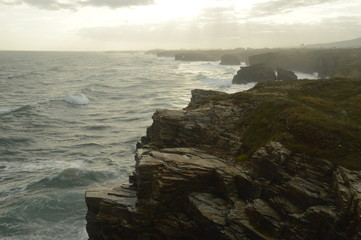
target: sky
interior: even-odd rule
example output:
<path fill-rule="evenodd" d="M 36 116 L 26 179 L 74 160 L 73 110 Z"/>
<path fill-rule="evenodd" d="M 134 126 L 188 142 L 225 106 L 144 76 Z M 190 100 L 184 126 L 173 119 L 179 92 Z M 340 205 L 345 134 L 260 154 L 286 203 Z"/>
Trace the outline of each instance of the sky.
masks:
<path fill-rule="evenodd" d="M 0 0 L 0 50 L 80 51 L 135 50 L 160 49 L 207 49 L 216 48 L 227 49 L 231 48 L 298 47 L 302 45 L 340 41 L 361 37 L 361 0 L 199 0 Z"/>

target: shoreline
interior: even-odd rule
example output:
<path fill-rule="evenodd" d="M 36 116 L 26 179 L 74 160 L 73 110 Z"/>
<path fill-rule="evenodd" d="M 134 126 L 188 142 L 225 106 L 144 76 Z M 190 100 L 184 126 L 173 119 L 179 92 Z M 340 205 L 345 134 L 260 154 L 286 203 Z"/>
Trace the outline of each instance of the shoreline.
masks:
<path fill-rule="evenodd" d="M 338 239 L 356 239 L 360 237 L 361 217 L 358 210 L 361 206 L 357 199 L 361 198 L 361 192 L 357 191 L 361 183 L 358 162 L 351 158 L 343 163 L 330 159 L 314 156 L 304 147 L 287 143 L 291 137 L 301 142 L 306 140 L 305 136 L 299 136 L 297 118 L 287 108 L 297 106 L 298 93 L 311 97 L 315 93 L 304 90 L 321 85 L 328 91 L 333 88 L 336 93 L 348 89 L 348 84 L 354 84 L 353 90 L 357 92 L 356 87 L 361 88 L 359 82 L 348 80 L 315 80 L 309 81 L 300 80 L 294 81 L 263 83 L 244 93 L 228 94 L 212 91 L 192 90 L 192 99 L 188 107 L 183 110 L 158 110 L 153 116 L 153 125 L 147 129 L 147 135 L 137 147 L 135 172 L 130 178 L 130 183 L 89 187 L 86 193 L 87 212 L 87 228 L 90 240 L 105 239 L 174 239 L 319 239 L 326 235 Z M 272 104 L 286 104 L 284 112 L 280 113 L 280 117 L 287 113 L 295 122 L 286 121 L 289 128 L 282 139 L 276 131 L 271 137 L 265 132 L 268 126 L 277 130 L 282 119 L 274 122 L 268 117 L 269 125 L 261 116 L 269 106 L 268 101 Z M 320 144 L 316 146 L 309 142 L 316 149 L 323 149 L 322 143 L 330 140 L 319 138 Z M 351 147 L 346 136 L 341 135 L 345 148 Z M 341 166 L 357 167 L 356 172 Z M 316 109 L 313 102 L 302 102 Z M 316 118 L 307 125 L 318 123 Z M 248 129 L 254 133 L 249 137 Z M 309 131 L 305 124 L 303 131 Z M 297 105 L 289 105 L 291 100 Z M 253 122 L 245 122 L 249 117 Z M 322 91 L 315 94 L 323 96 Z M 334 151 L 341 153 L 341 148 Z"/>

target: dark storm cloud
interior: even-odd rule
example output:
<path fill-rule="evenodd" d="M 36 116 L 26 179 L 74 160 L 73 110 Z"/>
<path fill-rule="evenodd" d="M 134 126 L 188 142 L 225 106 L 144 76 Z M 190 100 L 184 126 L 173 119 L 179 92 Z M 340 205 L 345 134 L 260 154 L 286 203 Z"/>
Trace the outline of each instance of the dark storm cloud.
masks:
<path fill-rule="evenodd" d="M 79 0 L 71 1 L 49 0 L 0 0 L 0 5 L 14 5 L 25 4 L 43 9 L 54 10 L 69 9 L 76 10 L 82 7 L 90 6 L 97 7 L 101 7 L 118 8 L 143 5 L 149 5 L 154 3 L 154 0 Z"/>
<path fill-rule="evenodd" d="M 270 1 L 256 4 L 252 9 L 251 13 L 250 11 L 250 16 L 253 17 L 266 16 L 280 14 L 290 12 L 299 8 L 315 6 L 334 2 L 337 0 L 291 0 L 293 1 L 287 0 L 272 0 Z"/>

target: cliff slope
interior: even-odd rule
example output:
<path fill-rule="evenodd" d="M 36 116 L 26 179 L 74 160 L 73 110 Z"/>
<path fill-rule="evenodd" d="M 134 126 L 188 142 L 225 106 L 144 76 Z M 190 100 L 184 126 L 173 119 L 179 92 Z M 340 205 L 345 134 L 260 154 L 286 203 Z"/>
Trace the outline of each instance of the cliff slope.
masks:
<path fill-rule="evenodd" d="M 361 82 L 352 80 L 321 80 L 317 81 L 298 81 L 262 83 L 249 91 L 230 95 L 213 91 L 193 90 L 191 102 L 187 108 L 179 111 L 169 110 L 157 110 L 153 117 L 153 123 L 138 146 L 135 171 L 129 183 L 116 183 L 112 185 L 92 186 L 86 191 L 87 215 L 87 229 L 90 239 L 301 239 L 360 239 L 361 225 L 361 158 L 361 107 Z"/>
<path fill-rule="evenodd" d="M 335 42 L 325 43 L 314 44 L 306 45 L 307 48 L 360 48 L 361 46 L 361 38 L 357 38 L 355 39 L 347 40 Z"/>
<path fill-rule="evenodd" d="M 274 68 L 280 67 L 296 71 L 299 71 L 309 73 L 318 73 L 320 78 L 331 77 L 340 77 L 358 79 L 361 77 L 361 48 L 355 48 L 353 49 L 285 49 L 277 51 L 271 51 L 267 53 L 253 55 L 249 57 L 249 62 L 251 65 L 260 63 L 267 64 Z"/>

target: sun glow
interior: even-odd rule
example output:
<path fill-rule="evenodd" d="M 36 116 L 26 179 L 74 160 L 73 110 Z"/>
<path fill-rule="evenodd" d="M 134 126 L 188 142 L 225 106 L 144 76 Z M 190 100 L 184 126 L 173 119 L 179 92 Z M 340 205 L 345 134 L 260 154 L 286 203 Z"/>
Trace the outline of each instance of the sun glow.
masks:
<path fill-rule="evenodd" d="M 350 0 L 346 3 L 341 0 L 333 0 L 332 4 L 326 1 L 310 1 L 306 2 L 273 0 L 160 0 L 134 0 L 136 2 L 145 4 L 132 4 L 133 0 L 101 1 L 91 0 L 65 0 L 39 1 L 0 0 L 0 8 L 5 11 L 0 11 L 0 29 L 1 33 L 0 46 L 4 49 L 35 49 L 44 50 L 59 49 L 88 50 L 119 48 L 130 49 L 142 49 L 150 47 L 164 47 L 165 42 L 172 43 L 172 47 L 185 47 L 190 48 L 209 47 L 236 47 L 242 45 L 254 47 L 261 46 L 276 46 L 280 39 L 285 39 L 288 45 L 310 42 L 325 42 L 329 39 L 340 40 L 355 38 L 360 36 L 360 18 L 361 6 L 358 0 Z M 330 27 L 324 27 L 326 22 L 334 22 Z M 295 33 L 302 39 L 295 43 Z M 277 41 L 271 39 L 277 32 Z"/>

